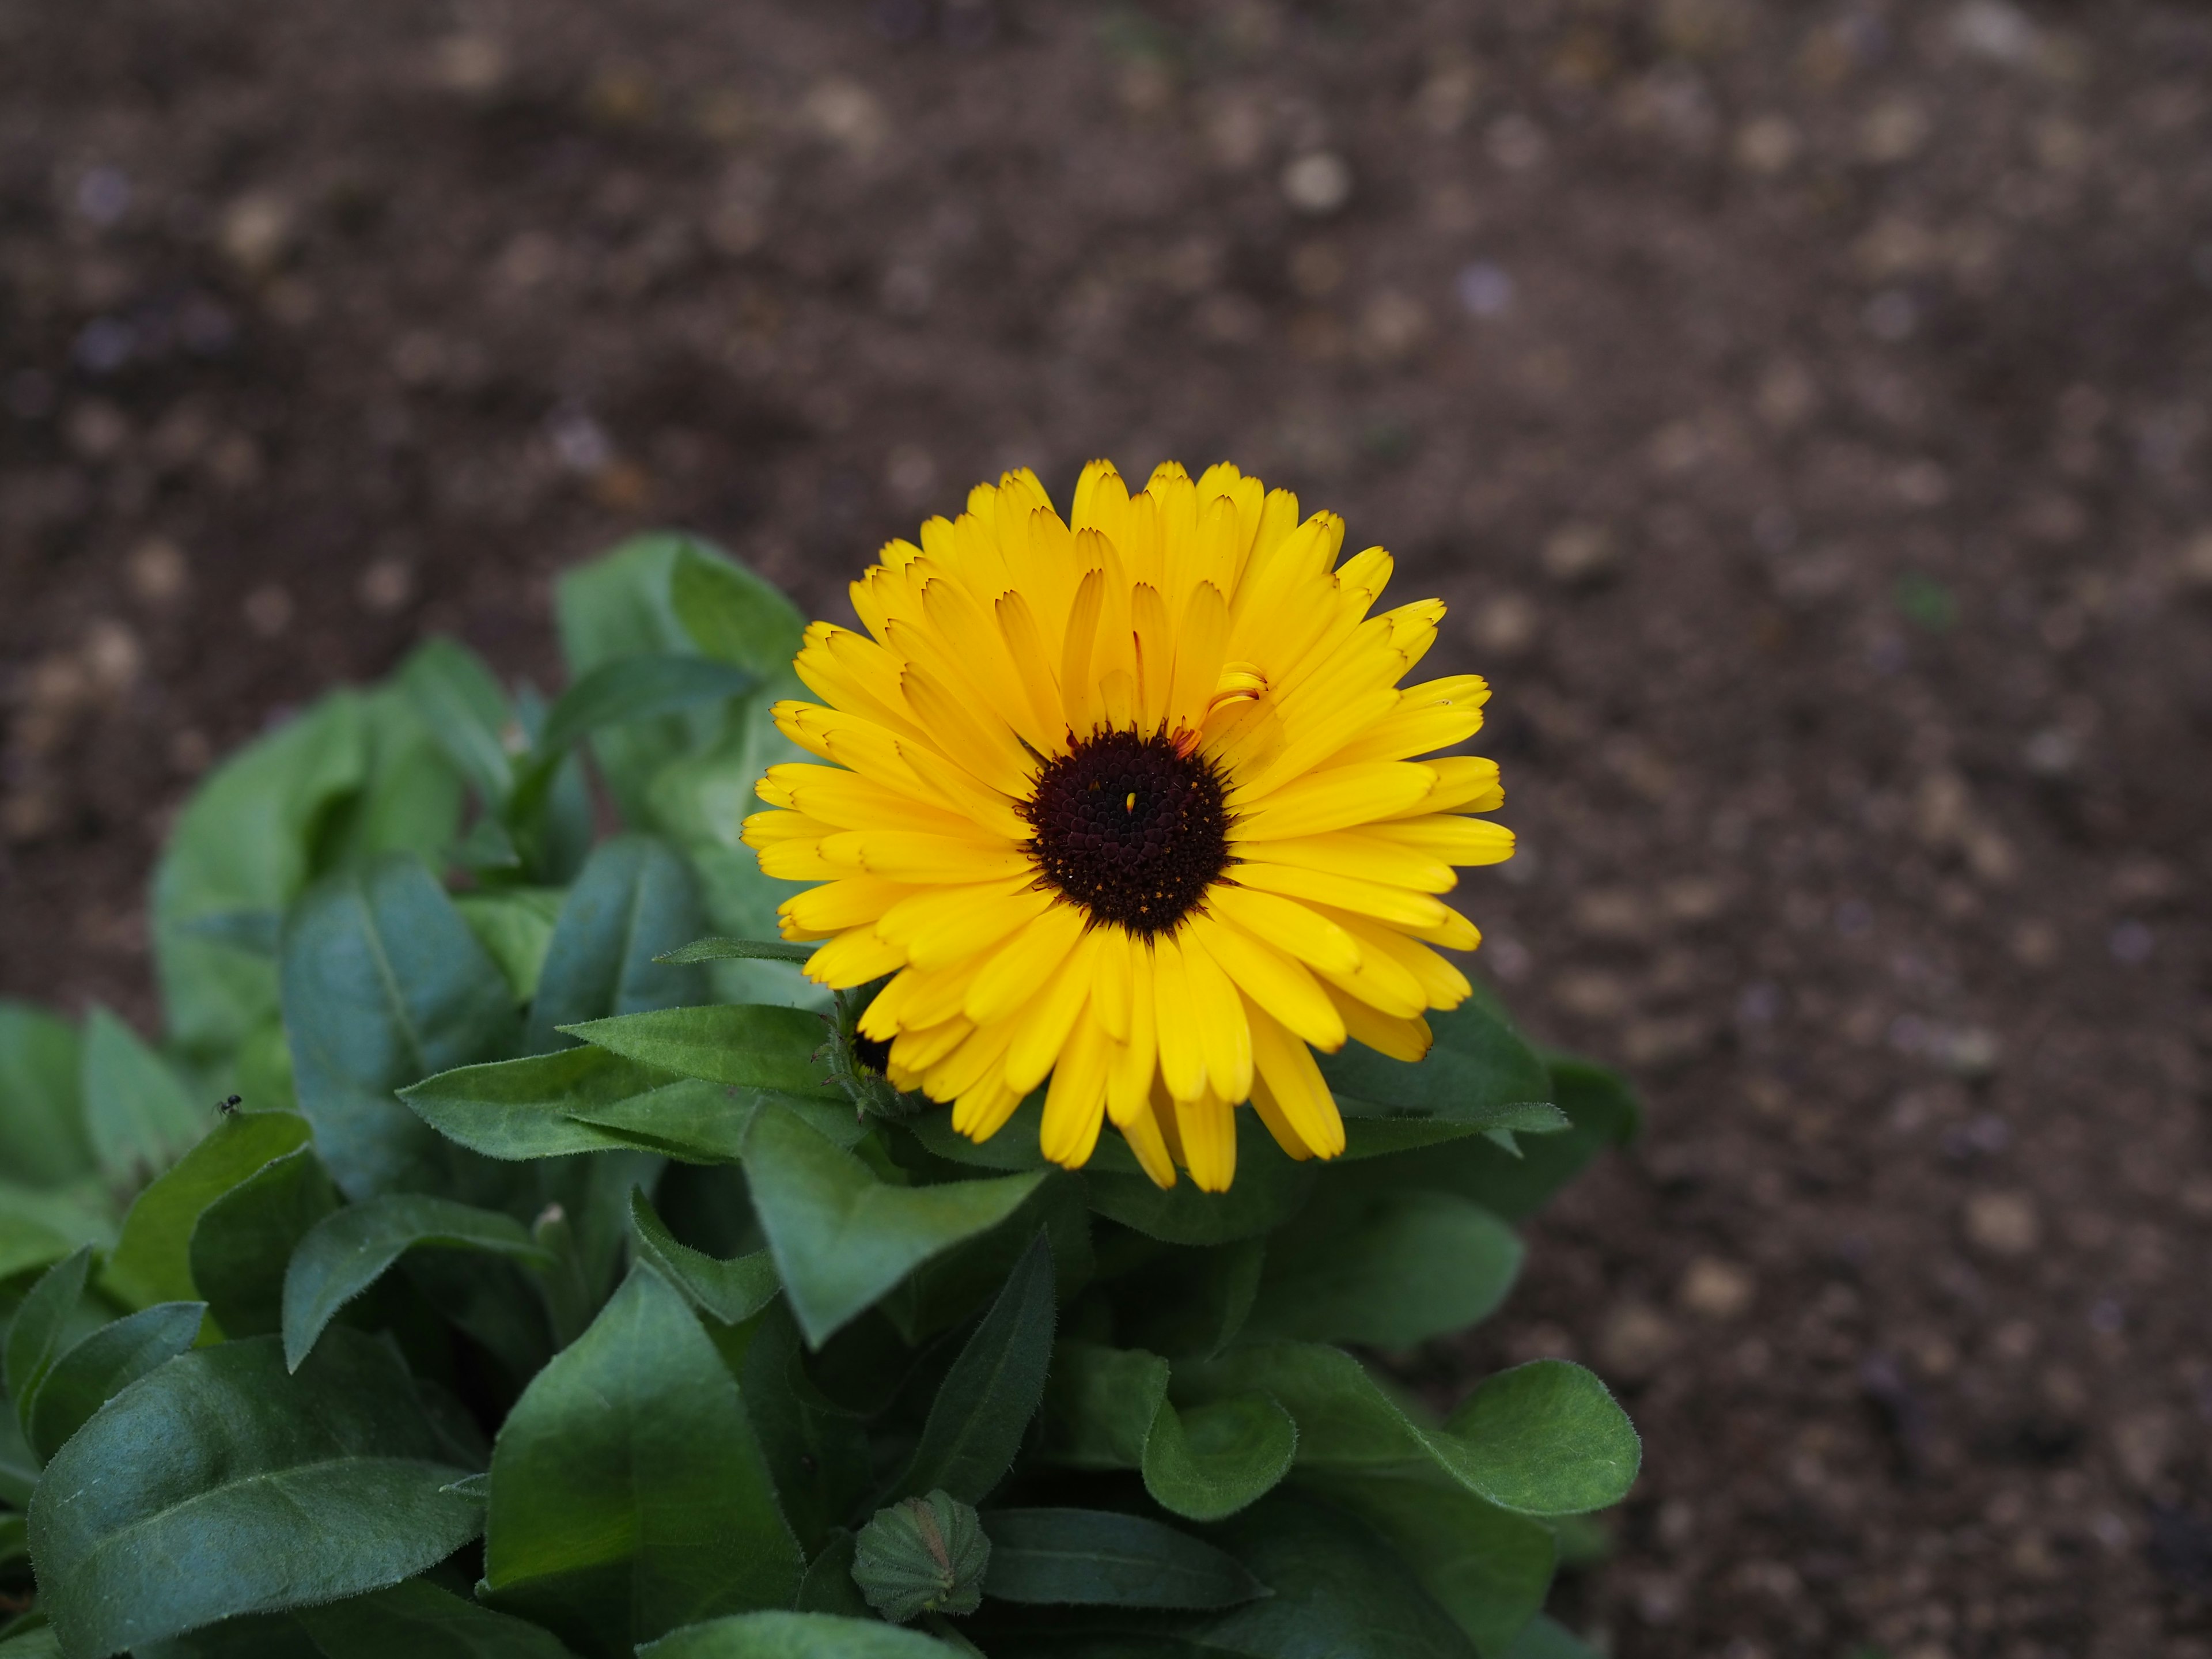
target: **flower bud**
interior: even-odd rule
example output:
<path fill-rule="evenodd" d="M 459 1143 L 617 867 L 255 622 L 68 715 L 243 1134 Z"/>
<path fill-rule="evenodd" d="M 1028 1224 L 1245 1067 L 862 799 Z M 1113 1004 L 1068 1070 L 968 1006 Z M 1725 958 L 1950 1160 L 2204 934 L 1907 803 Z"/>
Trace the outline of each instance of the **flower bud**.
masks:
<path fill-rule="evenodd" d="M 869 1604 L 890 1622 L 902 1624 L 926 1612 L 965 1614 L 978 1607 L 990 1546 L 975 1508 L 937 1489 L 924 1498 L 909 1498 L 878 1511 L 857 1535 L 853 1577 Z"/>

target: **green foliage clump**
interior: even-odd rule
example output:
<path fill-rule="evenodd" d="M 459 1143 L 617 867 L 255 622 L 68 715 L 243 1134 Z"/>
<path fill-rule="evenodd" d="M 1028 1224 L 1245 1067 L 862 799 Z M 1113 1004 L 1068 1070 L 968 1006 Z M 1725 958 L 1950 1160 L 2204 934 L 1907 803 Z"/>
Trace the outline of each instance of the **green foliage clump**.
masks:
<path fill-rule="evenodd" d="M 852 1047 L 854 1000 L 817 992 L 772 933 L 781 896 L 737 836 L 761 772 L 794 753 L 772 725 L 802 623 L 785 599 L 730 560 L 679 538 L 649 537 L 565 578 L 557 598 L 572 684 L 555 700 L 505 689 L 462 647 L 433 641 L 377 689 L 337 691 L 222 766 L 182 813 L 154 882 L 152 925 L 167 1025 L 157 1049 L 100 1010 L 78 1028 L 26 1006 L 0 1005 L 1 1569 L 36 1598 L 0 1635 L 0 1656 L 614 1656 L 737 1659 L 1365 1655 L 1468 1659 L 1577 1651 L 1540 1613 L 1566 1519 L 1617 1503 L 1637 1473 L 1634 1431 L 1594 1375 L 1551 1360 L 1493 1375 L 1439 1419 L 1358 1352 L 1405 1350 L 1486 1318 L 1509 1292 L 1523 1253 L 1512 1226 L 1636 1121 L 1631 1097 L 1602 1069 L 1532 1048 L 1486 994 L 1434 1019 L 1437 1048 L 1417 1066 L 1352 1049 L 1322 1061 L 1349 1129 L 1341 1159 L 1293 1164 L 1243 1112 L 1234 1187 L 1157 1188 L 1114 1136 L 1079 1173 L 1039 1158 L 1036 1100 L 982 1146 L 953 1133 L 947 1109 L 894 1092 Z M 602 840 L 591 774 L 624 829 Z"/>

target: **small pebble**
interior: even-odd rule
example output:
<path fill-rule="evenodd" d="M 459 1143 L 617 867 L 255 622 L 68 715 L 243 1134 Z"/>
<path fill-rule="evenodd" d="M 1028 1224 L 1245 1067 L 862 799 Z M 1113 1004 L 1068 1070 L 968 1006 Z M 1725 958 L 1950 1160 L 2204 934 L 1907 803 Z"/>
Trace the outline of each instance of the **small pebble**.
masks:
<path fill-rule="evenodd" d="M 246 621 L 254 632 L 266 639 L 274 639 L 283 634 L 293 621 L 295 609 L 293 599 L 282 586 L 267 584 L 255 589 L 246 599 L 243 608 Z"/>
<path fill-rule="evenodd" d="M 1748 1311 L 1756 1296 L 1756 1283 L 1750 1273 L 1741 1267 L 1717 1257 L 1700 1256 L 1689 1264 L 1677 1288 L 1676 1299 L 1684 1310 L 1703 1319 L 1720 1323 L 1735 1320 Z"/>
<path fill-rule="evenodd" d="M 1544 574 L 1556 583 L 1569 586 L 1592 585 L 1613 574 L 1619 562 L 1614 538 L 1606 526 L 1587 523 L 1569 523 L 1553 531 L 1541 550 L 1540 562 Z"/>
<path fill-rule="evenodd" d="M 2017 1192 L 1983 1192 L 1969 1197 L 1965 1209 L 1965 1229 L 1969 1243 L 1984 1254 L 2002 1259 L 2017 1259 L 2035 1250 L 2041 1240 L 2041 1221 L 2033 1198 Z"/>
<path fill-rule="evenodd" d="M 386 557 L 371 563 L 362 573 L 356 592 L 362 605 L 374 613 L 389 614 L 402 609 L 414 592 L 414 576 L 411 568 L 404 560 Z"/>
<path fill-rule="evenodd" d="M 189 565 L 184 552 L 173 540 L 156 536 L 143 542 L 130 554 L 126 564 L 126 579 L 135 597 L 150 605 L 166 605 L 181 597 L 189 581 Z"/>
<path fill-rule="evenodd" d="M 1350 200 L 1353 182 L 1350 164 L 1341 156 L 1331 151 L 1315 151 L 1294 158 L 1285 167 L 1279 183 L 1285 200 L 1296 211 L 1313 216 L 1325 216 L 1340 210 Z"/>

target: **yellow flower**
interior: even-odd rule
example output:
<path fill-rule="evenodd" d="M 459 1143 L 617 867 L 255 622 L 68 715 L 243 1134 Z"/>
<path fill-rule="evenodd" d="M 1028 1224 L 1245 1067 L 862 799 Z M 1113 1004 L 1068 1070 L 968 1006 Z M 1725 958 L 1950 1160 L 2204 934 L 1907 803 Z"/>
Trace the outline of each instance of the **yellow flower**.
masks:
<path fill-rule="evenodd" d="M 923 525 L 919 545 L 894 540 L 850 592 L 866 633 L 814 623 L 794 666 L 825 704 L 780 703 L 779 728 L 829 764 L 771 768 L 744 834 L 771 877 L 820 883 L 781 907 L 786 939 L 825 941 L 805 971 L 836 988 L 893 975 L 862 1017 L 862 1033 L 888 1045 L 890 1080 L 952 1104 L 955 1127 L 983 1140 L 1049 1075 L 1041 1133 L 1043 1156 L 1071 1169 L 1086 1163 L 1109 1115 L 1155 1182 L 1170 1187 L 1180 1163 L 1203 1190 L 1225 1190 L 1235 1173 L 1235 1107 L 1249 1101 L 1291 1158 L 1332 1157 L 1345 1147 L 1344 1125 L 1312 1053 L 1356 1040 L 1409 1061 L 1431 1046 L 1424 1010 L 1458 1005 L 1470 985 L 1431 945 L 1472 950 L 1477 930 L 1441 899 L 1462 866 L 1509 858 L 1510 831 L 1473 816 L 1503 804 L 1495 763 L 1470 756 L 1411 759 L 1460 744 L 1479 730 L 1488 688 L 1474 675 L 1398 686 L 1433 641 L 1444 605 L 1431 599 L 1370 616 L 1394 562 L 1378 546 L 1338 564 L 1344 523 L 1326 511 L 1299 522 L 1297 498 L 1219 465 L 1196 481 L 1170 463 L 1134 497 L 1107 462 L 1085 467 L 1065 521 L 1027 469 L 974 490 L 962 515 Z"/>

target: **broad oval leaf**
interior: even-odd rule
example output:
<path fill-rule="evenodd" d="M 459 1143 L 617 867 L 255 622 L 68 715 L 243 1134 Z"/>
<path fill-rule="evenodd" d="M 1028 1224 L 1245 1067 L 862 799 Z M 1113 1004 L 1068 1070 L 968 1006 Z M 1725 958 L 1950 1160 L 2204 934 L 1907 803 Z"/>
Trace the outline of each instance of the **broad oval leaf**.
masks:
<path fill-rule="evenodd" d="M 301 1240 L 284 1273 L 283 1300 L 283 1344 L 287 1369 L 297 1371 L 341 1307 L 372 1285 L 404 1253 L 418 1248 L 479 1251 L 544 1269 L 552 1267 L 552 1259 L 520 1224 L 507 1215 L 428 1195 L 392 1193 L 336 1211 L 315 1224 Z"/>
<path fill-rule="evenodd" d="M 500 969 L 517 1004 L 528 1002 L 535 996 L 552 941 L 560 910 L 566 896 L 562 889 L 532 886 L 511 886 L 456 896 L 453 902 L 458 913 Z"/>
<path fill-rule="evenodd" d="M 896 1187 L 884 1182 L 864 1163 L 780 1105 L 757 1110 L 744 1138 L 744 1154 L 755 1206 L 789 1301 L 811 1345 L 817 1346 L 924 1261 L 1005 1220 L 1044 1179 L 1042 1172 L 921 1187 Z"/>
<path fill-rule="evenodd" d="M 592 853 L 568 895 L 553 932 L 530 1012 L 525 1046 L 532 1053 L 547 1052 L 573 1042 L 556 1030 L 560 1025 L 704 1001 L 708 992 L 707 975 L 698 969 L 660 962 L 660 954 L 697 935 L 704 923 L 694 878 L 681 859 L 663 842 L 643 836 L 625 836 L 605 842 Z"/>
<path fill-rule="evenodd" d="M 1625 1498 L 1640 1467 L 1640 1440 L 1626 1414 L 1595 1374 L 1571 1362 L 1542 1358 L 1487 1378 L 1448 1421 L 1447 1431 L 1467 1447 L 1467 1468 L 1486 1498 L 1504 1507 L 1539 1516 L 1577 1514 L 1606 1507 Z"/>
<path fill-rule="evenodd" d="M 318 1151 L 342 1190 L 356 1200 L 391 1190 L 426 1191 L 461 1197 L 481 1196 L 493 1178 L 399 1103 L 393 1091 L 441 1072 L 509 1050 L 519 1021 L 507 981 L 427 868 L 416 859 L 394 854 L 319 883 L 286 918 L 281 967 L 285 1024 L 290 1037 L 300 1109 L 314 1127 Z"/>
<path fill-rule="evenodd" d="M 170 1067 L 125 1024 L 103 1007 L 93 1008 L 83 1035 L 82 1090 L 87 1134 L 106 1176 L 127 1189 L 166 1170 L 212 1127 L 217 1116 L 210 1106 L 195 1101 Z"/>
<path fill-rule="evenodd" d="M 981 1516 L 992 1547 L 983 1583 L 988 1597 L 1021 1603 L 1212 1610 L 1237 1605 L 1269 1593 L 1236 1558 L 1208 1543 L 1146 1516 L 1070 1507 L 996 1510 Z"/>
<path fill-rule="evenodd" d="M 100 1275 L 101 1287 L 131 1307 L 143 1307 L 159 1301 L 200 1300 L 191 1276 L 190 1242 L 199 1218 L 210 1204 L 270 1162 L 307 1144 L 310 1126 L 300 1116 L 290 1113 L 242 1112 L 227 1117 L 173 1167 L 141 1192 L 125 1218 L 118 1240 Z"/>
<path fill-rule="evenodd" d="M 1354 1343 L 1401 1350 L 1474 1324 L 1493 1313 L 1513 1285 L 1522 1261 L 1523 1246 L 1510 1229 L 1482 1207 L 1454 1194 L 1414 1190 L 1325 1194 L 1292 1229 L 1273 1240 L 1249 1328 L 1255 1334 Z"/>
<path fill-rule="evenodd" d="M 1182 1409 L 1164 1401 L 1156 1410 L 1144 1447 L 1140 1469 L 1148 1494 L 1169 1511 L 1200 1522 L 1221 1520 L 1248 1507 L 1279 1484 L 1293 1467 L 1298 1440 L 1297 1425 L 1288 1413 L 1268 1395 L 1255 1392 Z"/>
<path fill-rule="evenodd" d="M 285 1271 L 299 1241 L 340 1205 L 337 1193 L 310 1146 L 301 1146 L 272 1160 L 214 1200 L 200 1213 L 190 1237 L 189 1261 L 192 1283 L 222 1332 L 230 1338 L 275 1334 L 282 1329 L 282 1304 Z"/>
<path fill-rule="evenodd" d="M 979 1504 L 1006 1474 L 1042 1400 L 1053 1349 L 1055 1310 L 1053 1258 L 1046 1234 L 1040 1231 L 939 1385 L 910 1465 L 892 1488 L 891 1498 L 923 1495 L 940 1490 L 969 1504 Z"/>
<path fill-rule="evenodd" d="M 80 1091 L 81 1039 L 76 1029 L 51 1013 L 23 1003 L 0 999 L 0 1167 L 33 1188 L 53 1186 L 93 1172 L 96 1164 L 83 1127 Z"/>
<path fill-rule="evenodd" d="M 477 1532 L 481 1505 L 441 1489 L 470 1471 L 452 1463 L 422 1409 L 411 1378 L 387 1344 L 342 1330 L 297 1376 L 287 1374 L 276 1338 L 255 1338 L 195 1351 L 160 1367 L 112 1399 L 55 1455 L 32 1502 L 29 1539 L 46 1609 L 68 1651 L 96 1659 L 239 1614 L 313 1605 L 400 1582 L 442 1559 Z"/>
<path fill-rule="evenodd" d="M 107 1192 L 96 1177 L 78 1179 L 60 1188 L 37 1189 L 0 1179 L 0 1279 L 50 1265 L 83 1244 L 106 1247 L 113 1243 L 116 1231 Z"/>
<path fill-rule="evenodd" d="M 31 1404 L 26 1435 L 35 1454 L 48 1461 L 100 1407 L 131 1383 L 192 1347 L 201 1330 L 205 1307 L 199 1302 L 162 1303 L 110 1323 L 77 1343 L 52 1363 Z"/>
<path fill-rule="evenodd" d="M 916 1632 L 871 1619 L 865 1620 L 807 1612 L 762 1612 L 707 1621 L 680 1629 L 638 1650 L 640 1659 L 954 1659 L 957 1650 Z"/>
<path fill-rule="evenodd" d="M 495 1601 L 549 1624 L 595 1650 L 622 1651 L 687 1622 L 747 1607 L 788 1606 L 799 1584 L 805 1560 L 781 1514 L 736 1382 L 688 1304 L 653 1267 L 637 1266 L 585 1334 L 538 1372 L 509 1415 L 494 1448 L 484 1583 Z"/>
<path fill-rule="evenodd" d="M 582 672 L 549 710 L 537 744 L 545 753 L 561 750 L 593 730 L 674 714 L 743 696 L 755 686 L 758 676 L 745 668 L 709 658 L 667 653 L 646 653 L 605 660 Z"/>
<path fill-rule="evenodd" d="M 568 1659 L 569 1651 L 554 1635 L 537 1625 L 477 1605 L 424 1580 L 418 1579 L 329 1606 L 303 1609 L 291 1617 L 313 1644 L 319 1659 Z"/>

